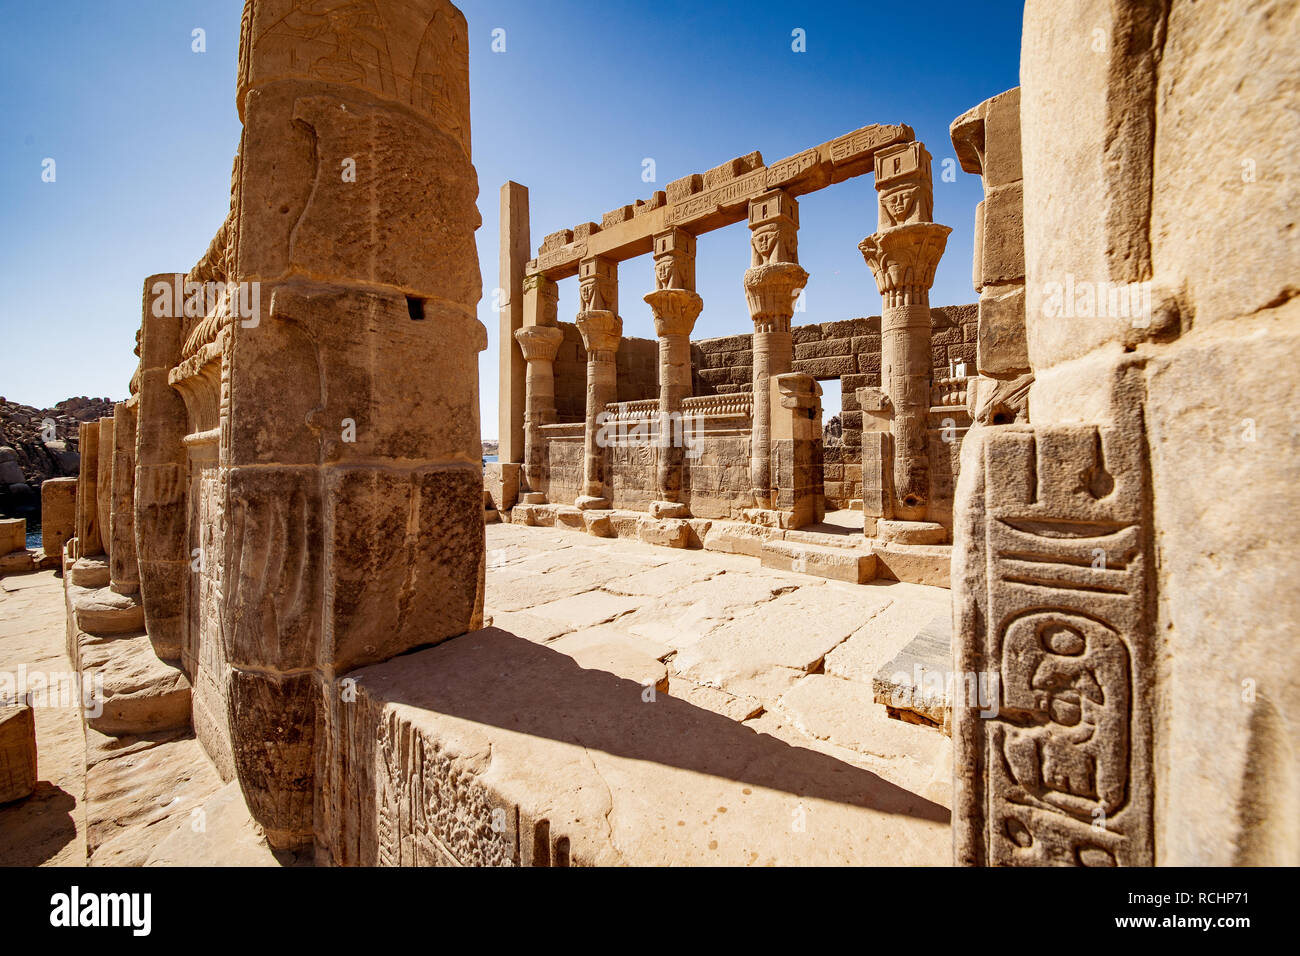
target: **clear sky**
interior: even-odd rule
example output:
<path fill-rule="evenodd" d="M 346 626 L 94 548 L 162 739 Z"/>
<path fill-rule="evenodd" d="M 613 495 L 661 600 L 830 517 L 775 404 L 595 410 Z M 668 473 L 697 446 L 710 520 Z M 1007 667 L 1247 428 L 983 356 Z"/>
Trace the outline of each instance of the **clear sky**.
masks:
<path fill-rule="evenodd" d="M 917 3 L 570 0 L 467 0 L 459 4 L 469 22 L 473 146 L 484 226 L 477 232 L 485 296 L 478 309 L 490 340 L 480 360 L 483 437 L 497 438 L 497 318 L 490 293 L 498 286 L 498 188 L 511 178 L 530 189 L 532 242 L 662 189 L 670 181 L 758 149 L 769 163 L 869 123 L 908 123 L 934 156 L 935 220 L 954 227 L 930 297 L 933 305 L 975 302 L 970 280 L 974 207 L 982 197 L 979 178 L 957 171 L 952 183 L 943 174 L 955 163 L 947 126 L 969 107 L 1018 84 L 1022 0 Z M 203 253 L 228 210 L 231 163 L 240 131 L 233 99 L 241 0 L 1 0 L 0 113 L 4 118 L 0 169 L 0 396 L 42 408 L 72 395 L 124 397 L 137 358 L 132 354 L 145 275 L 189 269 Z M 869 175 L 801 198 L 800 260 L 811 276 L 798 325 L 880 313 L 880 298 L 856 245 L 876 226 L 875 196 Z M 697 259 L 698 289 L 705 303 L 694 338 L 751 331 L 741 283 L 749 257 L 747 228 L 739 224 L 702 236 Z M 654 337 L 653 323 L 641 296 L 653 288 L 651 261 L 645 256 L 620 268 L 620 307 L 626 336 Z M 576 279 L 560 283 L 560 318 L 571 321 L 576 308 Z M 205 30 L 206 53 L 193 52 L 195 28 Z M 654 160 L 655 182 L 642 181 L 645 159 Z M 504 30 L 505 52 L 493 52 L 494 30 Z M 54 182 L 42 181 L 46 159 L 54 159 Z M 805 52 L 794 52 L 794 30 L 803 30 Z"/>

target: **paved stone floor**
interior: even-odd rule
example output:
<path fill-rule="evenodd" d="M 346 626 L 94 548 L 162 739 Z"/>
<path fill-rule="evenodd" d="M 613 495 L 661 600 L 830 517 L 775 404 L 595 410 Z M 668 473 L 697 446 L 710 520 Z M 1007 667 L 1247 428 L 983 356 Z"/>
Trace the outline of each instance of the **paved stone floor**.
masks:
<path fill-rule="evenodd" d="M 763 753 L 788 767 L 809 767 L 807 780 L 794 771 L 780 774 L 773 789 L 786 791 L 792 823 L 821 805 L 859 853 L 791 852 L 788 839 L 767 841 L 783 852 L 753 854 L 761 862 L 892 862 L 885 849 L 907 850 L 896 862 L 946 864 L 949 860 L 951 743 L 937 730 L 891 720 L 872 698 L 871 677 L 936 616 L 950 615 L 949 590 L 894 582 L 852 585 L 762 568 L 756 558 L 699 550 L 673 550 L 620 539 L 601 539 L 568 530 L 497 524 L 488 525 L 486 603 L 491 627 L 568 656 L 582 669 L 605 671 L 731 721 L 786 747 Z M 838 801 L 817 777 L 837 774 L 859 782 L 862 791 Z M 447 644 L 445 654 L 469 653 L 474 634 Z M 725 731 L 718 735 L 719 746 L 744 749 L 749 744 Z M 710 771 L 708 760 L 684 760 L 694 772 Z M 855 839 L 874 829 L 877 838 L 871 848 Z M 748 796 L 743 773 L 731 788 Z M 833 829 L 820 828 L 820 840 L 838 839 Z M 833 761 L 808 760 L 813 753 Z"/>
<path fill-rule="evenodd" d="M 23 801 L 0 807 L 0 866 L 85 865 L 87 860 L 85 796 L 85 745 L 80 712 L 76 706 L 42 706 L 34 708 L 38 756 L 38 782 L 35 794 Z M 65 623 L 62 581 L 49 571 L 32 574 L 7 576 L 0 580 L 0 673 L 18 674 L 23 667 L 29 675 L 73 674 L 65 650 Z"/>

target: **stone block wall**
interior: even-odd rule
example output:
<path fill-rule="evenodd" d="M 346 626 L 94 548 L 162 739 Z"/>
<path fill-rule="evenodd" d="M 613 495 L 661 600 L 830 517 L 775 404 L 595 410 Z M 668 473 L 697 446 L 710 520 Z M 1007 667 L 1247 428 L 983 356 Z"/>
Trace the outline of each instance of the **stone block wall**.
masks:
<path fill-rule="evenodd" d="M 556 421 L 562 423 L 583 422 L 585 417 L 587 356 L 582 337 L 575 324 L 561 321 L 557 325 L 565 332 L 554 362 Z M 656 340 L 640 338 L 622 338 L 616 356 L 618 401 L 623 402 L 655 398 L 658 393 L 658 344 Z"/>
<path fill-rule="evenodd" d="M 875 316 L 793 327 L 794 355 L 793 371 L 812 375 L 819 380 L 840 379 L 842 395 L 842 444 L 824 447 L 824 484 L 828 508 L 847 508 L 853 499 L 862 497 L 861 474 L 861 446 L 862 416 L 855 393 L 859 387 L 880 387 L 880 316 Z M 692 342 L 693 386 L 695 396 L 752 390 L 752 335 L 741 334 Z M 968 375 L 975 375 L 979 312 L 977 303 L 932 308 L 932 365 L 935 379 L 946 377 L 952 363 L 965 363 Z M 950 501 L 955 466 L 947 468 L 947 482 L 935 490 Z M 955 457 L 953 442 L 941 445 L 945 460 Z"/>

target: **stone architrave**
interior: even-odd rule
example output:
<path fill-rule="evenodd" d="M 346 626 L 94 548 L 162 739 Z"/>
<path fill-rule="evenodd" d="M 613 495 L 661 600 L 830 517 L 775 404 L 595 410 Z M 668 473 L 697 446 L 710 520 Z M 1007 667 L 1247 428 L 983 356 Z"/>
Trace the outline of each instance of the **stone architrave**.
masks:
<path fill-rule="evenodd" d="M 952 581 L 955 613 L 954 766 L 954 842 L 957 862 L 968 865 L 1153 865 L 1152 717 L 1154 677 L 1151 649 L 1150 520 L 1143 430 L 1137 415 L 1119 425 L 1010 426 L 973 429 L 963 448 Z"/>
<path fill-rule="evenodd" d="M 879 196 L 879 231 L 858 245 L 872 272 L 882 299 L 881 389 L 890 401 L 892 443 L 892 517 L 903 520 L 925 520 L 930 497 L 928 429 L 932 369 L 929 289 L 951 228 L 928 221 L 932 204 L 929 154 L 921 143 L 910 143 L 876 154 L 876 186 Z M 865 456 L 873 447 L 864 442 L 864 472 L 891 467 L 887 460 L 869 461 Z M 870 482 L 884 488 L 885 481 Z M 870 480 L 864 473 L 864 488 Z"/>
<path fill-rule="evenodd" d="M 615 358 L 622 336 L 622 321 L 618 314 L 617 263 L 611 260 L 589 259 L 581 262 L 579 277 L 580 311 L 575 318 L 587 353 L 586 411 L 584 433 L 583 494 L 574 502 L 581 509 L 607 508 L 610 504 L 607 470 L 608 465 L 602 429 L 605 406 L 617 399 L 617 382 Z"/>
<path fill-rule="evenodd" d="M 659 381 L 660 385 L 656 483 L 660 501 L 677 504 L 681 500 L 684 456 L 685 426 L 680 420 L 682 401 L 691 395 L 690 334 L 702 309 L 702 299 L 695 291 L 695 237 L 684 230 L 674 229 L 654 238 L 655 290 L 643 297 L 652 310 L 659 343 Z"/>
<path fill-rule="evenodd" d="M 755 506 L 763 510 L 773 507 L 774 489 L 771 465 L 771 417 L 770 378 L 790 372 L 793 362 L 793 345 L 790 323 L 798 296 L 808 280 L 808 273 L 799 265 L 797 255 L 798 201 L 783 190 L 777 188 L 751 200 L 749 206 L 749 226 L 751 230 L 751 265 L 743 277 L 747 303 L 754 326 L 753 343 L 753 427 L 751 437 L 751 495 Z"/>
<path fill-rule="evenodd" d="M 539 434 L 540 426 L 554 423 L 556 417 L 554 361 L 564 336 L 563 330 L 556 326 L 528 325 L 513 333 L 526 364 L 526 399 L 524 421 L 525 448 L 523 458 L 523 468 L 526 490 L 537 491 L 543 486 L 543 455 L 545 448 Z"/>

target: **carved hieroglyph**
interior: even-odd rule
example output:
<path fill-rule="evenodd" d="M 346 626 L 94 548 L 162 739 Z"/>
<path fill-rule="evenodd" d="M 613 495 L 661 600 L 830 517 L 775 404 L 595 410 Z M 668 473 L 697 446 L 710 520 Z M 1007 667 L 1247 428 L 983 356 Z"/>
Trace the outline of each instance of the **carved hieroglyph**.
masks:
<path fill-rule="evenodd" d="M 995 714 L 969 695 L 954 704 L 955 780 L 954 825 L 957 860 L 967 865 L 1149 865 L 1153 863 L 1150 620 L 1150 517 L 1143 431 L 1135 419 L 1122 425 L 980 428 L 971 433 L 964 449 L 953 574 L 957 684 L 981 674 L 1000 690 Z"/>

